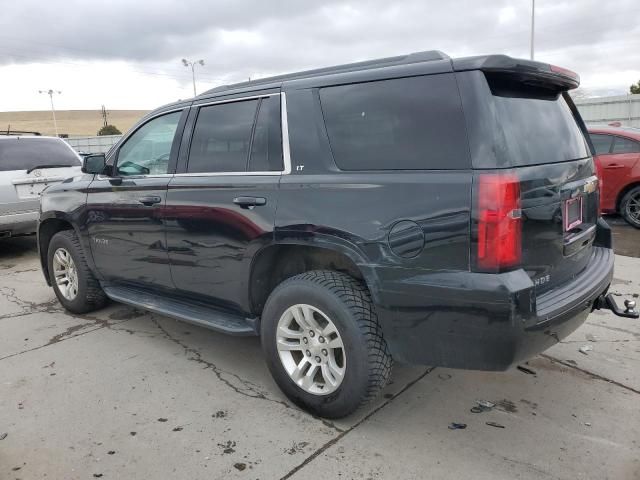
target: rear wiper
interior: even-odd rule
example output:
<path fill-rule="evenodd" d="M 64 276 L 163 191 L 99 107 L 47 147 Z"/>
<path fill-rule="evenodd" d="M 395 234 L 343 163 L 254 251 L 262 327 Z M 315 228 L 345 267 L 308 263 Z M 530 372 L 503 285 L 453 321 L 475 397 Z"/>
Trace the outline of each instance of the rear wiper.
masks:
<path fill-rule="evenodd" d="M 38 165 L 30 168 L 25 172 L 28 174 L 37 169 L 52 168 L 53 168 L 73 167 L 78 165 L 60 164 L 49 164 L 47 165 Z"/>

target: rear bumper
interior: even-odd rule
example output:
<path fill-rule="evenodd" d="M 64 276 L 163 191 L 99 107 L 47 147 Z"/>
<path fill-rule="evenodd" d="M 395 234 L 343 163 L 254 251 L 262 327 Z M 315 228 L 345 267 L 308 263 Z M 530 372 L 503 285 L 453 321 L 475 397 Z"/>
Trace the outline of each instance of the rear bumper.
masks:
<path fill-rule="evenodd" d="M 39 215 L 38 209 L 34 211 L 23 212 L 17 213 L 0 215 L 0 233 L 5 233 L 9 235 L 19 235 L 35 233 L 37 228 L 37 223 Z"/>
<path fill-rule="evenodd" d="M 557 343 L 580 326 L 591 312 L 596 299 L 607 290 L 613 277 L 614 255 L 610 248 L 595 247 L 588 266 L 569 283 L 537 297 L 532 281 L 523 270 L 494 275 L 469 272 L 442 272 L 423 274 L 400 278 L 401 273 L 382 272 L 386 279 L 377 295 L 377 308 L 385 337 L 395 360 L 404 363 L 484 370 L 504 370 L 537 354 Z"/>

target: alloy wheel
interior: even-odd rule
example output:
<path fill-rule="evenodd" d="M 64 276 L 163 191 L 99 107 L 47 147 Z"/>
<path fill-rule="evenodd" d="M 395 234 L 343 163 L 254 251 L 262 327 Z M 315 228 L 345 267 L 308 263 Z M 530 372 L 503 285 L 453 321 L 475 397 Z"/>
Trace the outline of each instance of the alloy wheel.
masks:
<path fill-rule="evenodd" d="M 278 322 L 276 338 L 278 353 L 283 366 L 291 379 L 306 392 L 316 395 L 326 395 L 335 391 L 343 381 L 346 369 L 346 358 L 344 344 L 336 326 L 327 315 L 315 307 L 305 304 L 297 304 L 288 308 L 282 315 Z"/>
<path fill-rule="evenodd" d="M 78 278 L 76 266 L 70 253 L 65 248 L 58 248 L 53 255 L 53 268 L 55 281 L 58 289 L 65 299 L 72 301 L 75 299 L 78 293 Z"/>

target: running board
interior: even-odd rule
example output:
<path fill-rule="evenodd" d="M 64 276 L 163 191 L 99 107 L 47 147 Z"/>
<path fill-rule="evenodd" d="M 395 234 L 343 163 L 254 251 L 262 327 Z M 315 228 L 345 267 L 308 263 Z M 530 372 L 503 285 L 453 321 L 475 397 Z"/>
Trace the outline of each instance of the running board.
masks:
<path fill-rule="evenodd" d="M 248 318 L 201 304 L 196 305 L 154 294 L 142 289 L 118 286 L 103 286 L 104 293 L 112 300 L 173 318 L 227 334 L 242 336 L 253 336 L 258 335 L 258 318 Z"/>

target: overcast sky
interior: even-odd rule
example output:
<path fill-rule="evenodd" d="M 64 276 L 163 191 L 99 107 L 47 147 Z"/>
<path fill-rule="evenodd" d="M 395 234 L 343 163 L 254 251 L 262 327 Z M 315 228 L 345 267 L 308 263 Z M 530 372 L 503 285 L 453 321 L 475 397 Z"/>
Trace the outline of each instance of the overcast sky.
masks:
<path fill-rule="evenodd" d="M 49 109 L 48 96 L 38 94 L 38 90 L 52 88 L 63 92 L 54 98 L 57 109 L 99 109 L 103 103 L 110 109 L 150 109 L 173 100 L 192 96 L 191 72 L 180 63 L 181 58 L 205 60 L 205 66 L 196 69 L 198 93 L 218 85 L 287 72 L 438 48 L 451 56 L 499 53 L 528 58 L 531 0 L 460 1 L 409 0 L 405 1 L 203 0 L 3 0 L 0 15 L 0 111 Z M 536 0 L 536 60 L 560 65 L 580 73 L 583 89 L 594 94 L 628 94 L 628 85 L 640 79 L 640 3 L 636 0 Z"/>

